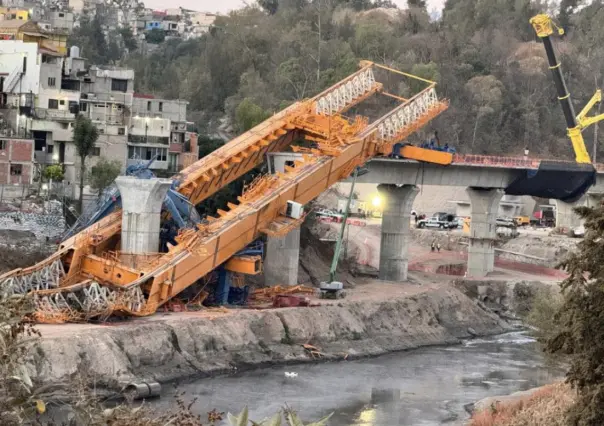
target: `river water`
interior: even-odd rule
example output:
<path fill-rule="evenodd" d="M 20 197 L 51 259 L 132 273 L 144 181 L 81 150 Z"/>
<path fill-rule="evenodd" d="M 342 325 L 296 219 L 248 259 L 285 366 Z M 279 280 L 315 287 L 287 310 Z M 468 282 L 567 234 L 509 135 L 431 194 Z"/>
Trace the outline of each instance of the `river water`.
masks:
<path fill-rule="evenodd" d="M 201 414 L 215 408 L 220 411 L 238 413 L 246 404 L 250 410 L 250 418 L 256 421 L 275 413 L 285 404 L 296 410 L 307 420 L 315 420 L 334 411 L 330 426 L 459 425 L 469 417 L 463 406 L 489 396 L 504 395 L 550 383 L 563 375 L 562 367 L 545 361 L 534 340 L 523 333 L 517 332 L 495 337 L 469 341 L 457 346 L 426 348 L 355 361 L 332 363 L 283 366 L 257 370 L 227 377 L 217 377 L 178 385 L 178 392 L 186 392 L 185 399 L 198 398 L 193 410 Z M 158 402 L 160 407 L 169 405 L 173 401 L 169 394 L 172 390 Z M 284 372 L 296 372 L 298 377 L 287 378 Z"/>

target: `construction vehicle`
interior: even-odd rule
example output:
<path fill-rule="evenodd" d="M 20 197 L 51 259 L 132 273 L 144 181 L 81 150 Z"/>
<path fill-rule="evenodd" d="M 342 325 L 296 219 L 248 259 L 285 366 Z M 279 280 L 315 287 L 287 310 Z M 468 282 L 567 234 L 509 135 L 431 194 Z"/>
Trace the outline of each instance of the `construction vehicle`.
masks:
<path fill-rule="evenodd" d="M 556 88 L 558 97 L 566 122 L 568 134 L 574 151 L 576 164 L 570 165 L 566 162 L 552 161 L 541 161 L 538 171 L 527 170 L 526 176 L 506 188 L 506 193 L 510 195 L 523 195 L 528 194 L 544 198 L 551 198 L 569 202 L 577 201 L 595 182 L 597 172 L 592 164 L 583 139 L 582 132 L 587 127 L 604 119 L 604 114 L 587 117 L 590 110 L 601 101 L 601 91 L 597 90 L 595 94 L 579 114 L 575 115 L 574 107 L 561 70 L 561 64 L 558 60 L 550 37 L 556 28 L 559 35 L 564 35 L 564 30 L 556 26 L 548 15 L 541 14 L 531 18 L 530 22 L 536 33 L 543 43 Z"/>
<path fill-rule="evenodd" d="M 359 166 L 376 156 L 387 156 L 396 144 L 421 128 L 448 108 L 448 101 L 438 100 L 435 83 L 370 62 L 363 61 L 360 70 L 311 99 L 295 103 L 186 168 L 174 180 L 172 189 L 179 199 L 186 201 L 185 220 L 179 222 L 175 244 L 166 244 L 167 253 L 121 253 L 122 211 L 116 203 L 95 219 L 88 219 L 61 243 L 56 253 L 32 267 L 12 271 L 0 276 L 0 288 L 6 295 L 30 293 L 35 304 L 35 319 L 40 322 L 82 321 L 112 315 L 146 316 L 221 268 L 235 273 L 256 274 L 262 269 L 258 256 L 239 253 L 262 236 L 281 237 L 300 226 L 305 217 L 294 218 L 287 214 L 288 204 L 292 212 L 312 200 L 336 182 L 347 178 Z M 202 220 L 194 215 L 191 208 L 262 163 L 268 153 L 287 151 L 301 153 L 300 159 L 287 166 L 284 173 L 260 176 L 246 187 L 235 203 Z M 373 96 L 389 96 L 400 87 L 401 79 L 421 80 L 427 86 L 409 99 L 401 99 L 398 105 L 370 124 L 366 116 L 344 117 L 344 113 L 354 107 L 358 111 L 364 101 Z M 430 161 L 433 153 L 419 150 L 415 160 Z M 163 217 L 173 219 L 173 210 L 164 204 Z M 313 145 L 296 145 L 302 138 Z M 222 300 L 228 299 L 224 291 L 218 291 Z M 372 103 L 371 114 L 380 113 Z M 218 285 L 226 290 L 227 282 Z"/>
<path fill-rule="evenodd" d="M 514 222 L 515 222 L 517 226 L 526 226 L 530 225 L 530 218 L 527 216 L 517 216 L 515 217 L 514 218 Z"/>
<path fill-rule="evenodd" d="M 453 155 L 457 152 L 447 144 L 441 147 L 437 131 L 432 139 L 422 144 L 418 147 L 407 143 L 398 143 L 393 146 L 393 150 L 389 157 L 399 159 L 415 159 L 419 161 L 424 161 L 444 165 L 450 165 L 453 161 Z"/>

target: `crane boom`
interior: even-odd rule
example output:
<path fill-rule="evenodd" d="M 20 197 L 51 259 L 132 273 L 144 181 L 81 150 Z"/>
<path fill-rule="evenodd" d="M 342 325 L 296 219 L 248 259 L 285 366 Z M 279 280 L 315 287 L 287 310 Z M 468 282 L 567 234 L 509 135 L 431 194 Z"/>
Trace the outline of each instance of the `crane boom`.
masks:
<path fill-rule="evenodd" d="M 36 319 L 41 322 L 79 321 L 106 316 L 115 313 L 137 316 L 151 315 L 162 305 L 227 262 L 263 235 L 283 236 L 302 223 L 286 215 L 288 202 L 307 203 L 337 182 L 348 177 L 360 165 L 378 155 L 389 155 L 394 145 L 425 126 L 448 107 L 448 102 L 438 99 L 434 82 L 409 75 L 369 62 L 362 62 L 360 70 L 313 98 L 295 103 L 182 171 L 172 184 L 180 199 L 196 205 L 262 162 L 267 153 L 292 150 L 301 154 L 292 166 L 286 166 L 284 173 L 263 176 L 248 186 L 235 203 L 190 227 L 182 227 L 174 243 L 168 245 L 167 252 L 132 254 L 120 252 L 122 211 L 115 211 L 62 242 L 57 252 L 45 260 L 29 268 L 15 270 L 0 276 L 0 290 L 8 294 L 31 294 L 36 307 Z M 368 116 L 345 117 L 343 113 L 384 90 L 384 86 L 398 87 L 394 74 L 420 81 L 426 86 L 370 124 Z M 451 154 L 421 149 L 414 158 L 439 164 L 451 164 Z M 301 138 L 310 142 L 312 147 L 295 145 Z M 373 117 L 379 104 L 372 104 L 370 111 Z M 390 101 L 384 108 L 392 108 Z"/>
<path fill-rule="evenodd" d="M 561 64 L 558 59 L 551 38 L 556 28 L 559 35 L 564 35 L 564 29 L 557 27 L 549 15 L 544 14 L 540 14 L 531 18 L 530 22 L 536 33 L 543 43 L 557 91 L 559 101 L 561 105 L 567 126 L 568 135 L 571 140 L 577 163 L 592 163 L 586 148 L 582 134 L 582 130 L 592 124 L 604 119 L 604 113 L 597 116 L 587 117 L 587 114 L 595 104 L 601 101 L 601 92 L 599 89 L 578 116 L 576 117 L 571 97 L 562 73 Z"/>

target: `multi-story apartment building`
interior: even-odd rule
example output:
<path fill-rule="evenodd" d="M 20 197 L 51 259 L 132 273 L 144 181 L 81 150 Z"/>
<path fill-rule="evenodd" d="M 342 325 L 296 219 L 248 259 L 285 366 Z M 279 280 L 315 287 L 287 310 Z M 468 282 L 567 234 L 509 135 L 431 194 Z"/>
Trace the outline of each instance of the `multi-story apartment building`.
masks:
<path fill-rule="evenodd" d="M 4 136 L 9 139 L 30 138 L 32 154 L 35 162 L 42 165 L 56 163 L 64 165 L 65 180 L 74 198 L 79 194 L 79 160 L 73 140 L 73 129 L 78 113 L 90 118 L 99 130 L 100 136 L 92 155 L 87 161 L 89 168 L 101 157 L 119 161 L 125 167 L 135 163 L 155 159 L 151 167 L 163 175 L 171 175 L 197 159 L 196 139 L 187 130 L 187 102 L 179 100 L 168 100 L 134 94 L 134 70 L 103 66 L 87 67 L 77 47 L 72 47 L 67 55 L 61 38 L 40 29 L 34 22 L 28 21 L 25 29 L 15 24 L 0 23 L 0 35 L 9 35 L 10 40 L 0 41 L 0 140 Z M 32 169 L 23 167 L 22 180 L 33 176 Z M 0 145 L 0 175 L 3 167 L 2 150 Z M 41 36 L 36 38 L 36 30 Z"/>
<path fill-rule="evenodd" d="M 132 111 L 133 115 L 131 129 L 128 139 L 128 161 L 132 162 L 138 159 L 150 159 L 156 156 L 158 157 L 151 167 L 171 173 L 179 171 L 183 163 L 182 153 L 189 151 L 185 145 L 187 130 L 187 108 L 188 102 L 181 100 L 172 100 L 158 99 L 149 95 L 141 95 L 137 94 L 134 99 Z"/>

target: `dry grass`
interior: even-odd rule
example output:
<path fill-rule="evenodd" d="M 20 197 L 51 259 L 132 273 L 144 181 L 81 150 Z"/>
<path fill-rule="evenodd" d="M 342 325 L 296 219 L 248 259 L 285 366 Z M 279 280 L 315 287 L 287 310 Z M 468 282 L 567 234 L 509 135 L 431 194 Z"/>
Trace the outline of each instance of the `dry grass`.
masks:
<path fill-rule="evenodd" d="M 562 426 L 566 424 L 566 412 L 574 402 L 576 398 L 575 392 L 566 384 L 559 383 L 545 386 L 526 398 L 505 404 L 499 403 L 474 414 L 470 422 L 469 426 L 533 426 L 537 425 L 550 426 Z"/>

